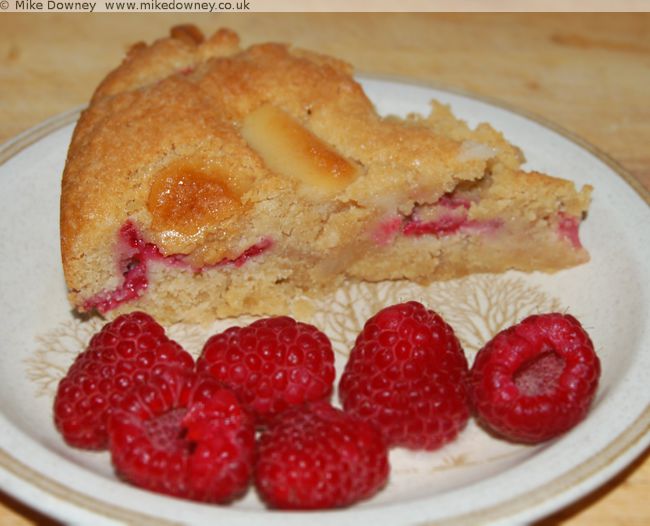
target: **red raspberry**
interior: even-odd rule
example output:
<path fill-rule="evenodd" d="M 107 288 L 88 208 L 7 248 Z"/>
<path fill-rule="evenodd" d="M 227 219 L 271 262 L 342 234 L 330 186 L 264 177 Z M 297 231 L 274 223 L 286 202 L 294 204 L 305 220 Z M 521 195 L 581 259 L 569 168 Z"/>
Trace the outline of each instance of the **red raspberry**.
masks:
<path fill-rule="evenodd" d="M 155 378 L 147 384 L 136 384 L 114 408 L 108 423 L 110 449 L 113 464 L 118 474 L 127 481 L 148 490 L 194 500 L 219 503 L 228 502 L 244 493 L 252 476 L 255 444 L 255 433 L 252 419 L 240 405 L 235 395 L 209 376 L 186 372 L 176 369 Z"/>
<path fill-rule="evenodd" d="M 54 403 L 54 419 L 57 427 L 69 445 L 87 449 L 105 449 L 107 445 L 106 422 L 112 406 L 134 384 L 145 383 L 160 373 L 166 367 L 177 367 L 184 370 L 192 370 L 194 366 L 192 357 L 175 342 L 166 337 L 164 330 L 151 316 L 141 312 L 134 312 L 119 317 L 104 326 L 101 331 L 93 336 L 86 350 L 79 354 L 65 376 L 59 384 Z"/>
<path fill-rule="evenodd" d="M 375 424 L 383 433 L 389 445 L 420 449 L 433 450 L 454 439 L 464 427 L 469 417 L 467 387 L 468 365 L 462 349 L 452 329 L 439 315 L 416 302 L 409 302 L 385 308 L 367 321 L 352 350 L 339 386 L 339 393 L 345 410 Z"/>
<path fill-rule="evenodd" d="M 347 506 L 359 500 L 370 497 L 385 485 L 389 474 L 388 452 L 380 432 L 372 425 L 331 406 L 327 402 L 319 401 L 300 408 L 294 408 L 282 414 L 260 438 L 258 448 L 258 458 L 255 471 L 255 484 L 262 498 L 270 507 L 289 509 L 317 509 Z"/>
<path fill-rule="evenodd" d="M 585 417 L 597 388 L 600 372 L 600 363 L 590 339 L 577 320 L 569 315 L 552 313 L 531 316 L 516 325 L 497 334 L 477 355 L 471 371 L 470 392 L 473 407 L 480 422 L 497 434 L 514 441 L 526 443 L 536 443 L 550 439 L 570 429 Z"/>
<path fill-rule="evenodd" d="M 288 317 L 274 317 L 257 321 L 246 327 L 233 327 L 208 339 L 197 363 L 197 371 L 208 372 L 223 384 L 234 391 L 259 424 L 269 423 L 273 417 L 289 407 L 330 397 L 335 376 L 333 349 L 326 335 L 313 326 L 298 322 Z"/>

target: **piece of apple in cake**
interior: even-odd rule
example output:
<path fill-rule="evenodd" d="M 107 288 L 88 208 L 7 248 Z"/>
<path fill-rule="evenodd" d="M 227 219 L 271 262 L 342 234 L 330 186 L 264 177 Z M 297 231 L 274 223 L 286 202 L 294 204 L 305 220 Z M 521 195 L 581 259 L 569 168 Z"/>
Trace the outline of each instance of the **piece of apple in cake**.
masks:
<path fill-rule="evenodd" d="M 151 45 L 133 46 L 123 63 L 101 83 L 75 128 L 63 177 L 61 203 L 61 237 L 63 264 L 71 301 L 80 312 L 94 311 L 111 316 L 141 308 L 163 321 L 205 321 L 238 314 L 285 314 L 296 297 L 324 294 L 347 279 L 376 280 L 404 278 L 424 282 L 479 272 L 501 272 L 509 269 L 554 271 L 588 261 L 588 254 L 580 244 L 577 230 L 589 204 L 590 187 L 577 192 L 572 182 L 521 170 L 522 154 L 486 123 L 470 130 L 445 107 L 434 103 L 429 117 L 411 116 L 405 119 L 379 116 L 344 61 L 278 44 L 262 44 L 241 51 L 237 35 L 224 29 L 206 40 L 195 27 L 183 26 Z"/>

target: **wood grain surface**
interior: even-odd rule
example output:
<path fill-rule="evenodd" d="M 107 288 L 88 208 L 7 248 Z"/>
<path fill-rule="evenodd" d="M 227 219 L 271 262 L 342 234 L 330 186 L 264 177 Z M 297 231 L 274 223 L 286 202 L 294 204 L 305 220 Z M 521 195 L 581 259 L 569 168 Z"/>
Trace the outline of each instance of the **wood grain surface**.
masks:
<path fill-rule="evenodd" d="M 280 14 L 254 13 L 245 15 L 139 14 L 0 14 L 0 143 L 55 114 L 86 103 L 98 82 L 118 64 L 129 45 L 140 40 L 149 41 L 165 34 L 173 24 L 192 22 L 208 33 L 224 25 L 239 31 L 245 45 L 265 41 L 284 41 L 344 58 L 356 66 L 359 72 L 402 76 L 489 97 L 544 118 L 585 139 L 617 161 L 646 188 L 650 190 L 650 14 Z M 587 496 L 539 524 L 594 525 L 650 525 L 650 461 L 647 451 L 622 474 Z M 0 494 L 0 525 L 53 524 L 51 520 L 6 495 Z"/>

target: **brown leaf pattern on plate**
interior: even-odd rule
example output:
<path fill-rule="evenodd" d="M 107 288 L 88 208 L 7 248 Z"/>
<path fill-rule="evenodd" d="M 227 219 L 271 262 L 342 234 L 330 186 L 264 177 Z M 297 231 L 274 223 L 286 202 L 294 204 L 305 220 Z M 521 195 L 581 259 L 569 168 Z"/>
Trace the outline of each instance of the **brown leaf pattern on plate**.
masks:
<path fill-rule="evenodd" d="M 336 292 L 320 300 L 314 301 L 314 313 L 311 322 L 328 335 L 336 352 L 344 356 L 348 356 L 356 338 L 363 327 L 367 319 L 386 306 L 399 302 L 400 294 L 404 294 L 407 283 L 395 281 L 378 283 L 350 282 L 344 283 Z"/>
<path fill-rule="evenodd" d="M 496 333 L 534 313 L 556 311 L 560 309 L 560 301 L 549 296 L 536 286 L 529 284 L 522 278 L 482 274 L 423 286 L 410 282 L 348 283 L 332 295 L 315 302 L 315 314 L 312 321 L 330 337 L 336 351 L 347 356 L 366 320 L 380 309 L 396 303 L 415 300 L 440 313 L 454 329 L 470 358 Z"/>
<path fill-rule="evenodd" d="M 537 287 L 527 284 L 523 279 L 516 277 L 501 277 L 497 279 L 490 275 L 476 275 L 463 279 L 436 283 L 428 288 L 431 300 L 426 302 L 432 308 L 438 311 L 453 328 L 461 341 L 466 352 L 474 354 L 490 339 L 498 332 L 520 321 L 531 314 L 545 312 L 558 311 L 561 307 L 559 300 L 550 297 Z"/>
<path fill-rule="evenodd" d="M 72 318 L 46 333 L 36 336 L 37 346 L 31 357 L 26 360 L 26 371 L 28 379 L 36 385 L 37 396 L 48 395 L 53 397 L 59 382 L 73 361 L 76 355 L 85 348 L 92 335 L 100 329 L 104 322 L 99 319 L 82 320 L 78 318 Z"/>
<path fill-rule="evenodd" d="M 558 300 L 549 296 L 537 286 L 529 284 L 520 277 L 474 275 L 468 277 L 424 286 L 402 281 L 389 281 L 376 283 L 348 282 L 330 295 L 318 300 L 312 300 L 314 313 L 309 321 L 325 332 L 330 338 L 336 353 L 347 356 L 366 320 L 382 308 L 400 302 L 416 300 L 439 312 L 454 329 L 470 358 L 490 338 L 499 331 L 533 313 L 559 310 L 561 306 Z M 106 322 L 98 318 L 83 321 L 78 318 L 72 318 L 44 334 L 37 336 L 37 345 L 31 357 L 26 360 L 27 377 L 37 386 L 37 395 L 53 395 L 57 385 L 76 355 L 84 349 L 91 337 Z M 175 339 L 196 357 L 208 337 L 233 325 L 245 325 L 256 319 L 247 315 L 236 319 L 222 320 L 209 327 L 179 323 L 167 328 L 169 337 Z"/>
<path fill-rule="evenodd" d="M 528 453 L 530 446 L 519 446 L 511 446 L 508 451 L 486 457 L 472 458 L 468 453 L 448 454 L 441 456 L 439 463 L 430 467 L 426 471 L 416 466 L 399 467 L 392 470 L 392 475 L 420 475 L 427 472 L 434 473 L 461 468 L 467 468 L 492 462 L 497 462 L 510 459 L 519 455 Z"/>

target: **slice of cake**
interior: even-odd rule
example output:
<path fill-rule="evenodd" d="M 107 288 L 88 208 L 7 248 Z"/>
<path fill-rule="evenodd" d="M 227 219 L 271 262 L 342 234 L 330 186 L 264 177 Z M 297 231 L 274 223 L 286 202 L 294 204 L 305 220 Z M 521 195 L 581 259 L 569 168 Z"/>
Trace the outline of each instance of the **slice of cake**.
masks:
<path fill-rule="evenodd" d="M 577 230 L 589 204 L 590 187 L 577 191 L 571 182 L 521 170 L 522 154 L 485 123 L 472 130 L 435 102 L 429 117 L 380 117 L 344 61 L 278 44 L 263 44 L 240 50 L 237 34 L 223 29 L 207 40 L 193 26 L 181 26 L 150 46 L 135 44 L 122 64 L 101 83 L 75 129 L 63 177 L 61 204 L 61 236 L 63 264 L 72 303 L 80 312 L 95 311 L 112 316 L 134 309 L 147 310 L 163 322 L 208 320 L 237 314 L 285 314 L 296 297 L 323 294 L 347 278 L 364 280 L 411 279 L 423 282 L 478 272 L 500 272 L 509 269 L 556 271 L 589 260 L 580 243 Z"/>

